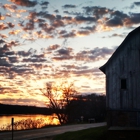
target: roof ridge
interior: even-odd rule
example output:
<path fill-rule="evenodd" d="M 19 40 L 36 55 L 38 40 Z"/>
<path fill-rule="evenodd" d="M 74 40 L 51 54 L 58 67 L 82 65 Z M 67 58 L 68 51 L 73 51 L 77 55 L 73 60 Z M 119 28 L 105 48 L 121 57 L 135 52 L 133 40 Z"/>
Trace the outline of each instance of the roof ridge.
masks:
<path fill-rule="evenodd" d="M 117 54 L 118 52 L 118 50 L 119 52 L 122 47 L 120 46 L 124 46 L 123 45 L 126 41 L 127 39 L 128 41 L 128 37 L 129 38 L 134 34 L 139 31 L 140 33 L 140 26 L 138 26 L 138 27 L 131 31 L 130 31 L 122 42 L 114 52 L 112 55 L 104 65 L 99 68 L 104 74 L 105 72 L 105 68 L 107 64 L 108 66 L 108 63 L 112 60 L 113 56 Z"/>

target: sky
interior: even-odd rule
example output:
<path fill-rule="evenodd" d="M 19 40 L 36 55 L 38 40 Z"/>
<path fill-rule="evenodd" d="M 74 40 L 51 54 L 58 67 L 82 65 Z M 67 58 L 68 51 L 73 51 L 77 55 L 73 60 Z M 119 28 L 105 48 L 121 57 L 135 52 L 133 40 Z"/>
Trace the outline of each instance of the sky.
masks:
<path fill-rule="evenodd" d="M 94 93 L 101 94 L 105 94 L 105 76 L 99 69 L 99 67 L 106 63 L 116 49 L 122 42 L 128 34 L 130 32 L 140 25 L 140 1 L 130 0 L 62 0 L 47 0 L 49 1 L 41 0 L 0 0 L 0 103 L 35 106 L 45 106 L 46 99 L 40 90 L 45 87 L 46 83 L 58 84 L 65 81 L 74 83 L 77 90 L 80 94 L 89 94 Z"/>

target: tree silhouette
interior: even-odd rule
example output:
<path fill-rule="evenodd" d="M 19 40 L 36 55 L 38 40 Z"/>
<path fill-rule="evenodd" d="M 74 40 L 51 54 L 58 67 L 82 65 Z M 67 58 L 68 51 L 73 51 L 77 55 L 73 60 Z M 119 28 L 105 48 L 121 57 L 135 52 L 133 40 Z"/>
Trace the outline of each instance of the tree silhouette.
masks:
<path fill-rule="evenodd" d="M 63 82 L 59 85 L 51 84 L 52 83 L 47 83 L 45 89 L 41 89 L 41 91 L 47 99 L 46 105 L 51 109 L 52 109 L 53 113 L 55 113 L 57 116 L 59 120 L 60 124 L 64 124 L 69 122 L 69 116 L 68 118 L 69 112 L 73 109 L 70 106 L 71 100 L 75 99 L 74 98 L 74 95 L 78 94 L 77 93 L 76 89 L 75 91 L 74 83 L 71 83 Z"/>

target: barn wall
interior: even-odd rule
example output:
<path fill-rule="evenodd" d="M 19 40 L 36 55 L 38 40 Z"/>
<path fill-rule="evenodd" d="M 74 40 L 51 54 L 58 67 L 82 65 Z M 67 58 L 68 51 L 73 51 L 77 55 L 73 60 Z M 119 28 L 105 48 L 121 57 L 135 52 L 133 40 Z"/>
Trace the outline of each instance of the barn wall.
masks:
<path fill-rule="evenodd" d="M 107 104 L 107 108 L 114 109 L 140 109 L 140 35 L 135 35 L 125 42 L 121 48 L 120 53 L 119 51 L 116 58 L 114 55 L 114 57 L 106 68 L 106 86 Z M 121 89 L 121 79 L 125 78 L 127 83 L 127 90 Z"/>

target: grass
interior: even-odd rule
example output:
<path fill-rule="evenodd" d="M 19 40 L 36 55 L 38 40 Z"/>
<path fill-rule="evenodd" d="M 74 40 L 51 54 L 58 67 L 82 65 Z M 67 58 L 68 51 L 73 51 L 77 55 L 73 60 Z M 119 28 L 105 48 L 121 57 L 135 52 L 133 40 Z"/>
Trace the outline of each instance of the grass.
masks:
<path fill-rule="evenodd" d="M 66 132 L 62 134 L 60 134 L 54 137 L 53 140 L 107 140 L 107 127 L 105 126 L 101 126 L 103 127 L 91 128 L 83 130 L 76 131 L 72 132 Z"/>

